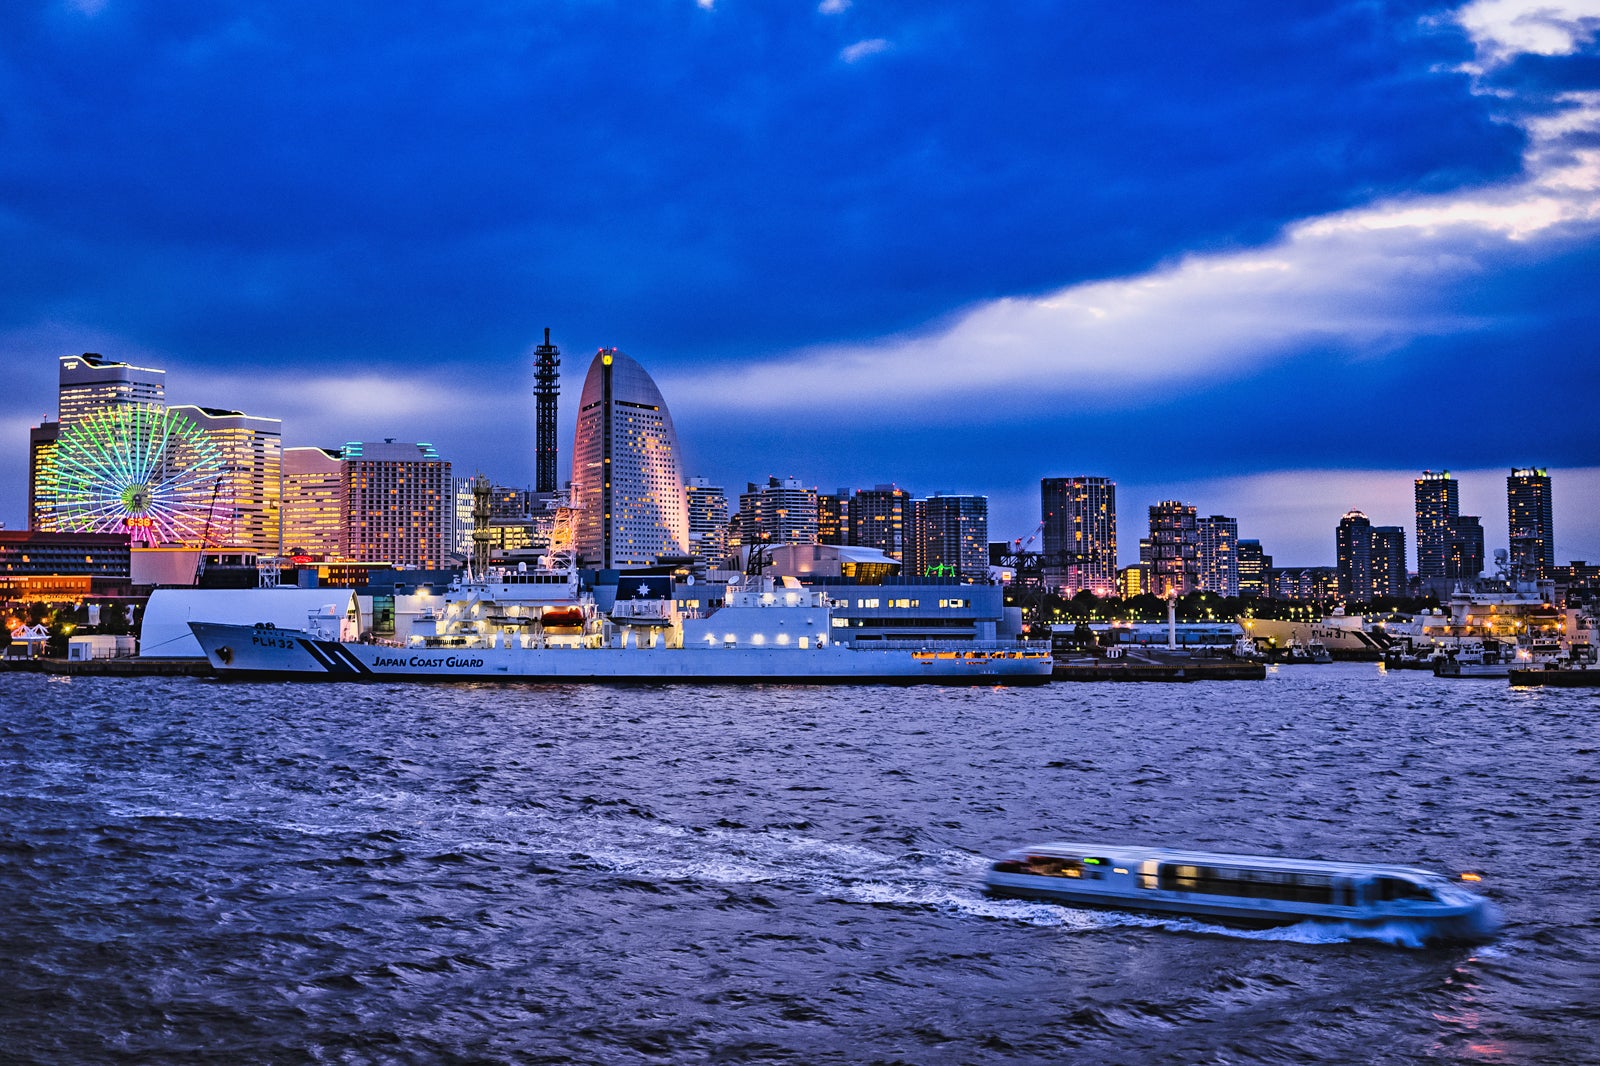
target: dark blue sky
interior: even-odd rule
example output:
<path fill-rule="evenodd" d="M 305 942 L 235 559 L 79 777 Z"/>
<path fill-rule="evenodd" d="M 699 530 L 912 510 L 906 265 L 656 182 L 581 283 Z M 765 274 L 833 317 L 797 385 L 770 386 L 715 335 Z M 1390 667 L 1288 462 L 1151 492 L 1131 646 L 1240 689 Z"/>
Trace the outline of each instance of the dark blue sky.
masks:
<path fill-rule="evenodd" d="M 1600 338 L 1600 22 L 1592 0 L 1178 5 L 695 2 L 487 3 L 444 14 L 433 4 L 341 5 L 60 0 L 11 3 L 0 12 L 0 349 L 14 385 L 0 399 L 0 520 L 24 522 L 26 427 L 52 408 L 56 355 L 89 350 L 169 369 L 169 398 L 283 418 L 290 445 L 384 436 L 432 440 L 461 467 L 521 485 L 532 480 L 530 348 L 548 325 L 564 350 L 568 403 L 596 346 L 622 346 L 657 377 L 674 412 L 691 469 L 735 487 L 776 473 L 831 488 L 894 480 L 913 489 L 989 492 L 997 539 L 1032 529 L 1039 476 L 1103 473 L 1122 483 L 1122 540 L 1135 545 L 1146 505 L 1168 494 L 1232 515 L 1284 562 L 1331 562 L 1333 523 L 1352 505 L 1400 523 L 1411 472 L 1428 466 L 1488 471 L 1533 462 L 1557 469 L 1558 555 L 1599 558 Z M 1259 489 L 1295 474 L 1314 490 L 1292 510 L 1264 507 Z M 1503 541 L 1503 501 L 1487 488 L 1476 509 Z"/>

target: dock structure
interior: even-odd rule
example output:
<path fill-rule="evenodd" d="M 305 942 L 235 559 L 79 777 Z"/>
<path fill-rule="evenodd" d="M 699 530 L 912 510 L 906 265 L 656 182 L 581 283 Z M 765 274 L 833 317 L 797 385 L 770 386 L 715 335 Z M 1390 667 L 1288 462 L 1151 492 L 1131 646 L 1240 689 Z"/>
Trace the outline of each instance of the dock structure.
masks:
<path fill-rule="evenodd" d="M 0 671 L 32 672 L 63 676 L 113 676 L 117 677 L 180 676 L 209 677 L 216 673 L 204 658 L 164 658 L 130 657 L 76 660 L 45 657 L 19 658 L 0 658 Z"/>
<path fill-rule="evenodd" d="M 1514 668 L 1509 671 L 1510 685 L 1516 687 L 1540 686 L 1574 688 L 1600 688 L 1600 668 L 1570 667 L 1532 667 L 1523 669 Z"/>
<path fill-rule="evenodd" d="M 1171 653 L 1164 649 L 1128 649 L 1116 656 L 1057 657 L 1053 669 L 1052 681 L 1127 682 L 1179 682 L 1213 680 L 1235 681 L 1264 680 L 1267 672 L 1266 663 L 1225 657 L 1206 657 Z"/>

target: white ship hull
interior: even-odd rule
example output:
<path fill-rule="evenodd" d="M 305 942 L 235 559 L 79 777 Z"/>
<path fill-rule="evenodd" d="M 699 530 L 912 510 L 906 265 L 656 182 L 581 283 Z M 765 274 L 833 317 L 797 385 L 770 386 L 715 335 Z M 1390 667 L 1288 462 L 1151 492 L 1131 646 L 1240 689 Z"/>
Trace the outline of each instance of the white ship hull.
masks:
<path fill-rule="evenodd" d="M 1026 650 L 922 651 L 902 649 L 866 649 L 837 644 L 820 647 L 457 647 L 399 647 L 322 639 L 305 631 L 191 621 L 190 626 L 213 668 L 225 676 L 297 678 L 320 680 L 492 680 L 535 682 L 613 682 L 656 683 L 689 682 L 960 684 L 1044 684 L 1051 679 L 1052 661 L 1047 653 Z"/>

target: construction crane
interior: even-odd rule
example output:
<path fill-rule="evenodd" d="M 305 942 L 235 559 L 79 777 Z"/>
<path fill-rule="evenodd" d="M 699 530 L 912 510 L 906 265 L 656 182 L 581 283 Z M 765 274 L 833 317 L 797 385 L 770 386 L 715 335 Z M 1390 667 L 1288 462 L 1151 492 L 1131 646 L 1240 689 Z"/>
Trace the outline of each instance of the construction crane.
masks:
<path fill-rule="evenodd" d="M 195 575 L 195 586 L 199 586 L 204 573 L 205 561 L 205 554 L 208 543 L 218 497 L 224 478 L 220 474 L 215 481 L 213 491 L 201 540 L 200 550 L 197 560 Z"/>

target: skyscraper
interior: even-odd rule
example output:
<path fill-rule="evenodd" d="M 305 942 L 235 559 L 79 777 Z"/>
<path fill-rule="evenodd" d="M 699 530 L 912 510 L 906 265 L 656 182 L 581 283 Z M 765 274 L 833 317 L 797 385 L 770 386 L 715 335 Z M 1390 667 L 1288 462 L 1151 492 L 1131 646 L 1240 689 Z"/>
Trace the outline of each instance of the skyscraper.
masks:
<path fill-rule="evenodd" d="M 818 513 L 818 525 L 817 540 L 818 544 L 841 545 L 850 544 L 849 510 L 850 493 L 848 489 L 840 488 L 836 494 L 823 494 L 819 492 L 817 497 Z"/>
<path fill-rule="evenodd" d="M 1341 518 L 1336 531 L 1336 564 L 1339 595 L 1348 600 L 1363 603 L 1371 602 L 1374 587 L 1372 564 L 1373 532 L 1368 515 L 1358 510 L 1351 510 Z"/>
<path fill-rule="evenodd" d="M 1449 579 L 1474 580 L 1481 576 L 1485 562 L 1485 540 L 1481 520 L 1476 516 L 1456 515 L 1450 524 L 1450 539 L 1447 550 L 1445 577 Z"/>
<path fill-rule="evenodd" d="M 739 496 L 739 508 L 744 536 L 749 544 L 816 544 L 818 508 L 816 490 L 804 487 L 794 478 L 779 479 L 773 475 L 765 484 L 747 483 L 747 491 Z"/>
<path fill-rule="evenodd" d="M 1238 557 L 1239 595 L 1260 598 L 1271 598 L 1273 592 L 1270 579 L 1270 571 L 1272 567 L 1272 557 L 1264 552 L 1258 539 L 1245 539 L 1238 542 Z"/>
<path fill-rule="evenodd" d="M 1414 481 L 1417 551 L 1417 573 L 1424 581 L 1459 575 L 1447 575 L 1447 566 L 1451 551 L 1451 543 L 1455 534 L 1454 523 L 1459 513 L 1459 484 L 1448 471 L 1426 471 Z"/>
<path fill-rule="evenodd" d="M 936 494 L 923 500 L 912 500 L 908 512 L 910 519 L 907 540 L 907 564 L 902 573 L 912 576 L 943 576 L 966 582 L 984 581 L 988 573 L 988 551 L 987 496 L 956 494 Z"/>
<path fill-rule="evenodd" d="M 1512 469 L 1507 479 L 1507 496 L 1510 570 L 1512 578 L 1525 581 L 1551 578 L 1555 562 L 1551 482 L 1547 470 L 1540 468 Z"/>
<path fill-rule="evenodd" d="M 1041 479 L 1041 512 L 1043 520 L 1041 548 L 1048 586 L 1064 589 L 1068 596 L 1087 590 L 1099 596 L 1115 595 L 1117 588 L 1116 483 L 1100 475 Z"/>
<path fill-rule="evenodd" d="M 60 356 L 58 398 L 58 420 L 63 429 L 80 421 L 85 414 L 107 407 L 140 404 L 165 405 L 165 371 L 110 360 L 96 353 L 85 353 L 80 356 Z"/>
<path fill-rule="evenodd" d="M 560 349 L 550 343 L 550 331 L 547 327 L 544 331 L 544 343 L 535 349 L 536 399 L 536 472 L 535 491 L 542 493 L 557 492 L 557 402 L 559 390 Z"/>
<path fill-rule="evenodd" d="M 689 551 L 708 567 L 718 566 L 726 552 L 726 538 L 728 518 L 728 502 L 725 490 L 703 477 L 690 477 L 686 486 L 686 497 L 689 537 Z"/>
<path fill-rule="evenodd" d="M 1172 595 L 1183 596 L 1198 589 L 1198 537 L 1196 507 L 1170 500 L 1149 507 L 1151 583 L 1149 592 L 1162 597 Z"/>
<path fill-rule="evenodd" d="M 1214 515 L 1197 517 L 1196 522 L 1197 550 L 1196 562 L 1200 589 L 1228 597 L 1239 596 L 1238 533 L 1238 520 L 1233 517 Z"/>
<path fill-rule="evenodd" d="M 1371 566 L 1373 598 L 1405 596 L 1408 591 L 1407 559 L 1404 528 L 1399 526 L 1381 526 L 1372 528 Z"/>
<path fill-rule="evenodd" d="M 606 568 L 652 565 L 663 557 L 685 555 L 689 541 L 688 515 L 678 438 L 663 398 L 652 378 L 635 360 L 615 348 L 598 350 L 588 370 L 580 398 L 573 459 L 573 503 L 579 507 L 574 543 L 581 562 Z"/>
<path fill-rule="evenodd" d="M 874 488 L 857 490 L 850 500 L 849 513 L 851 544 L 878 549 L 896 560 L 904 560 L 906 512 L 911 497 L 908 491 L 891 484 L 877 484 Z"/>
<path fill-rule="evenodd" d="M 56 422 L 46 421 L 30 430 L 29 528 L 38 531 L 55 530 L 53 503 L 48 493 L 41 491 L 41 486 L 53 480 L 56 446 L 63 432 L 82 421 L 88 414 L 105 408 L 145 404 L 163 407 L 165 402 L 165 371 L 112 361 L 96 353 L 60 357 L 58 371 L 58 408 Z"/>

